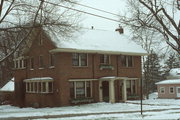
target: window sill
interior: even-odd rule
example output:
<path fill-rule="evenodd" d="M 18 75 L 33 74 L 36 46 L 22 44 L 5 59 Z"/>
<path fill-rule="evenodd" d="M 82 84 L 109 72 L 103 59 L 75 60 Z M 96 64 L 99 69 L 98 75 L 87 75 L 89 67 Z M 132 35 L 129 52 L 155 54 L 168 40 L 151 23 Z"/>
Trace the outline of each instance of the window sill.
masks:
<path fill-rule="evenodd" d="M 55 66 L 51 66 L 48 68 L 52 69 L 56 67 Z"/>
<path fill-rule="evenodd" d="M 41 70 L 45 68 L 39 68 Z"/>
<path fill-rule="evenodd" d="M 31 69 L 29 70 L 33 70 L 35 69 Z"/>

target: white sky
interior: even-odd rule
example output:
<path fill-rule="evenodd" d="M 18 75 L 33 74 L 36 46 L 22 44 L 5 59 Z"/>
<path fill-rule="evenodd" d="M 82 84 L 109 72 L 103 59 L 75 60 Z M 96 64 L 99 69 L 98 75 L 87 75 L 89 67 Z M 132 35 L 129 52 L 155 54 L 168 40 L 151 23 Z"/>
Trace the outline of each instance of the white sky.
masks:
<path fill-rule="evenodd" d="M 96 8 L 101 9 L 115 14 L 124 13 L 122 12 L 125 8 L 125 1 L 123 0 L 81 0 L 79 3 Z M 119 23 L 117 22 L 112 21 L 101 18 L 96 17 L 94 16 L 83 14 L 83 20 L 82 22 L 85 28 L 86 27 L 91 28 L 89 27 L 94 26 L 94 28 L 109 30 L 114 31 L 119 25 Z M 88 8 L 77 6 L 78 9 L 84 10 L 88 12 L 94 13 L 105 17 L 111 18 L 116 20 L 120 19 L 118 17 L 110 14 L 108 14 L 101 12 L 93 10 Z"/>

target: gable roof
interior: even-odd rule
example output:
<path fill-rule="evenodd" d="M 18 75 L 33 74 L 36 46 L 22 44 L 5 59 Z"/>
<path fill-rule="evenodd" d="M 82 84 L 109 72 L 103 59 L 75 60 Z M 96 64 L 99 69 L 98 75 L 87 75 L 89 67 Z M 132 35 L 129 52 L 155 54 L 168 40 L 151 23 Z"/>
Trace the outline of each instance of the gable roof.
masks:
<path fill-rule="evenodd" d="M 126 36 L 123 34 L 119 34 L 119 33 L 114 31 L 114 32 L 102 30 L 89 29 L 89 30 L 82 31 L 80 32 L 76 32 L 72 38 L 63 40 L 62 39 L 58 34 L 50 32 L 51 31 L 46 31 L 50 37 L 57 47 L 57 49 L 54 49 L 50 51 L 53 52 L 78 52 L 95 53 L 114 54 L 134 55 L 147 55 L 147 53 L 141 46 L 136 44 L 134 41 L 130 40 L 130 37 Z"/>
<path fill-rule="evenodd" d="M 172 79 L 170 80 L 164 80 L 156 83 L 156 85 L 167 84 L 180 84 L 180 79 Z"/>

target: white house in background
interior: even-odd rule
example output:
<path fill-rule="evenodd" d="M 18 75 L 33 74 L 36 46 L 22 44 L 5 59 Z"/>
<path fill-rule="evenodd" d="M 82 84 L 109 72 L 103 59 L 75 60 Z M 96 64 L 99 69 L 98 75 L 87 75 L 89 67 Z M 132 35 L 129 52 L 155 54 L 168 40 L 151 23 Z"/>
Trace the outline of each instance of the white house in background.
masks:
<path fill-rule="evenodd" d="M 175 69 L 171 69 L 169 73 L 169 76 L 167 78 L 169 79 L 161 81 L 156 83 L 158 91 L 158 98 L 173 98 L 173 99 L 175 98 L 180 99 L 180 68 L 173 68 Z"/>

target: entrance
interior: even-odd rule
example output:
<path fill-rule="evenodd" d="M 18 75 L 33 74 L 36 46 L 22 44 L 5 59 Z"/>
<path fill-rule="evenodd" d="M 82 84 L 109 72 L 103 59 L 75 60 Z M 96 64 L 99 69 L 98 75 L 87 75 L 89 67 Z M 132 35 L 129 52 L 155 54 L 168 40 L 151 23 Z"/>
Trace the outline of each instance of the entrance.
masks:
<path fill-rule="evenodd" d="M 178 87 L 176 88 L 177 92 L 177 97 L 180 97 L 180 87 Z"/>
<path fill-rule="evenodd" d="M 104 103 L 105 102 L 109 102 L 109 81 L 103 81 L 102 84 L 102 88 L 103 94 L 102 92 L 103 98 Z"/>

